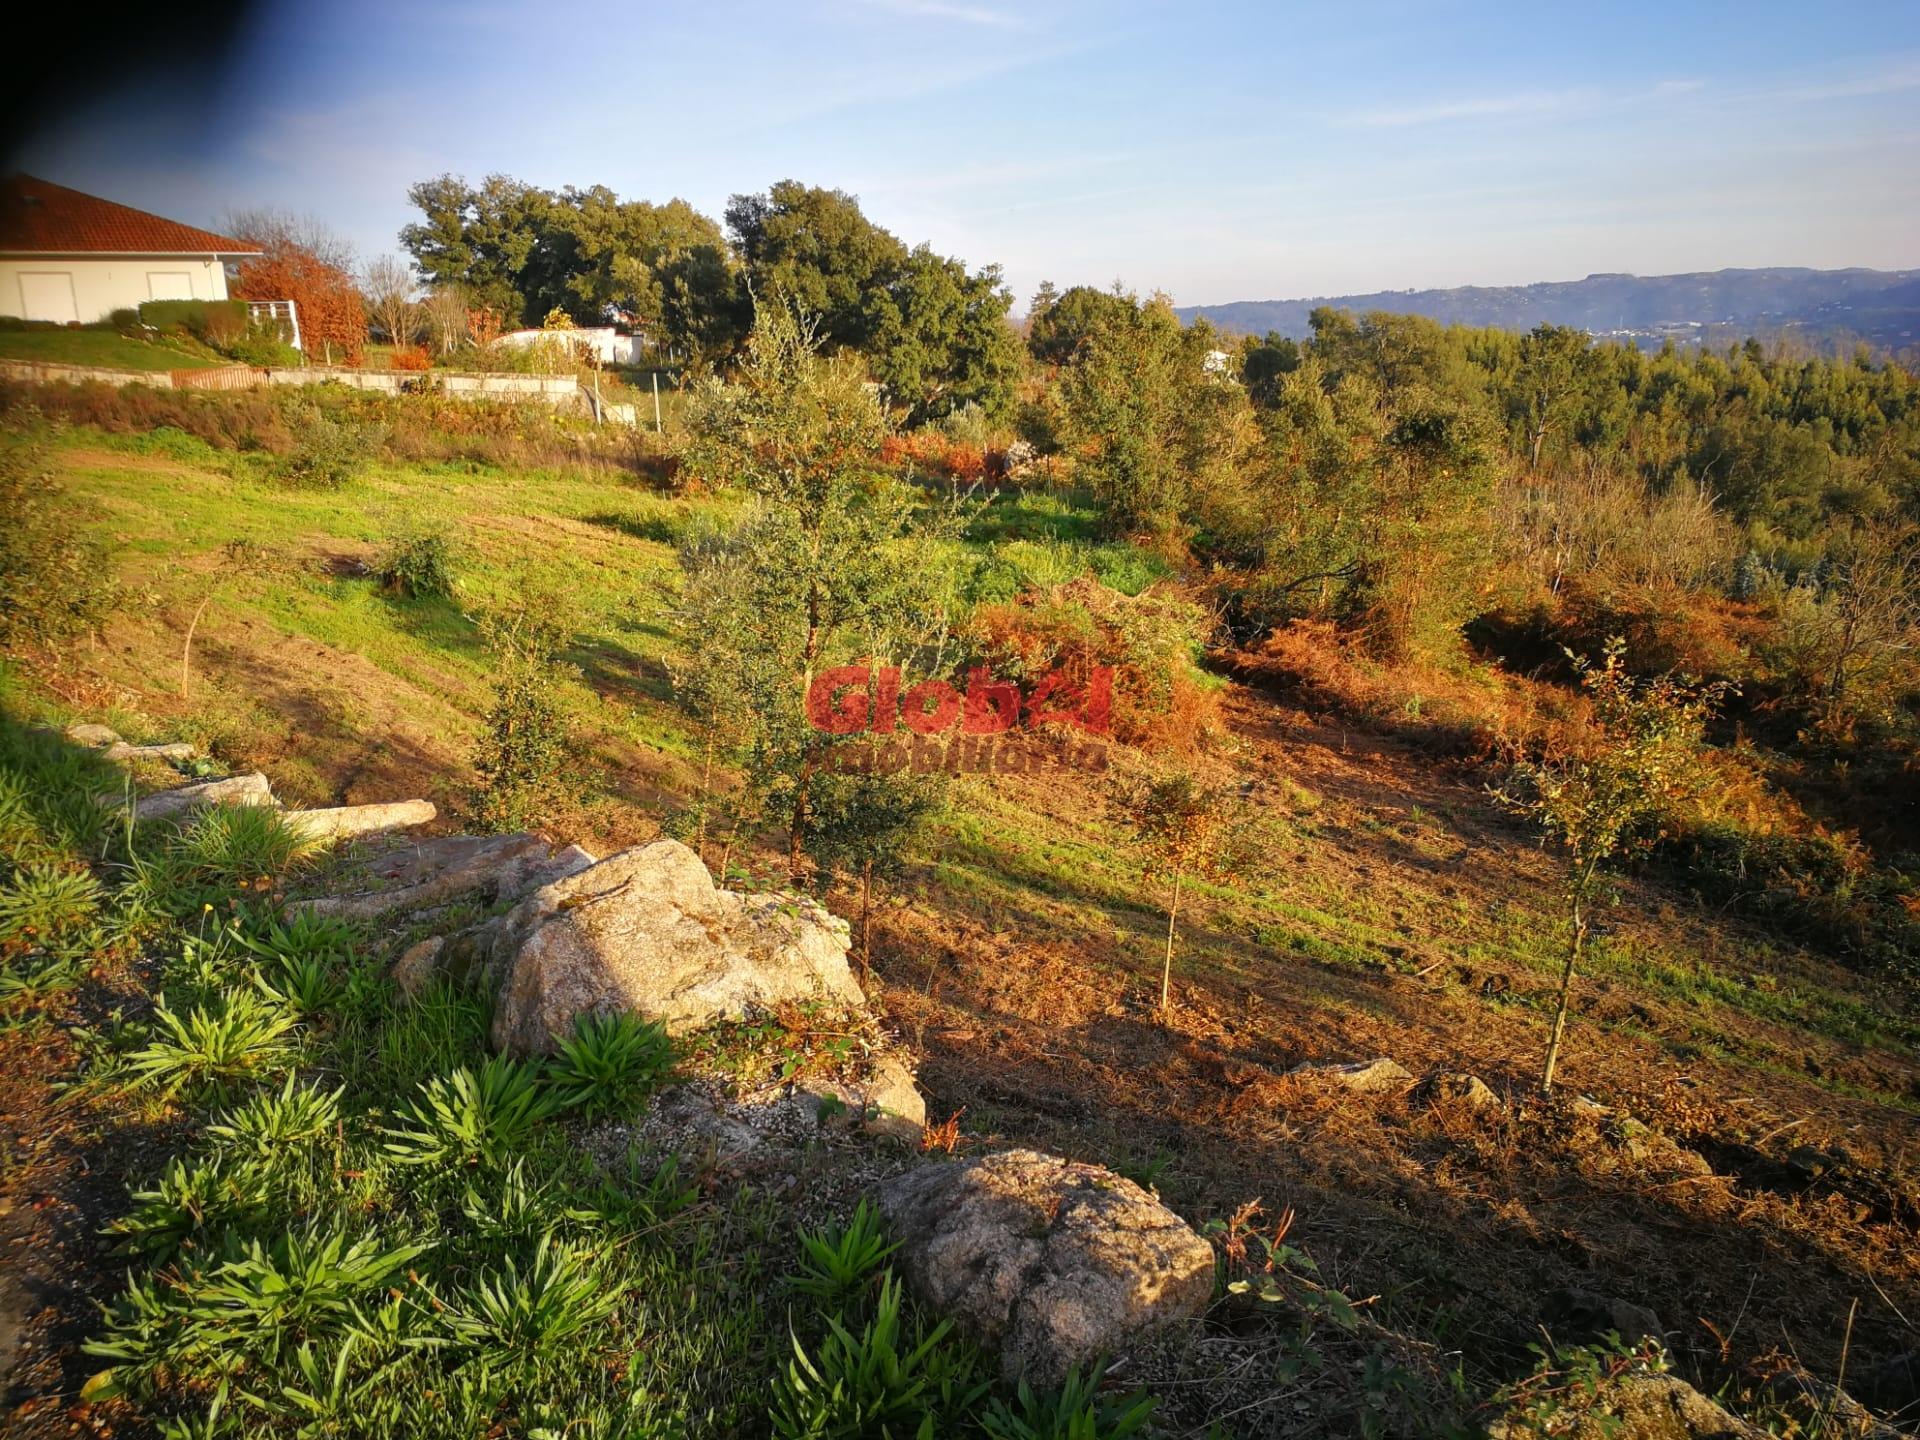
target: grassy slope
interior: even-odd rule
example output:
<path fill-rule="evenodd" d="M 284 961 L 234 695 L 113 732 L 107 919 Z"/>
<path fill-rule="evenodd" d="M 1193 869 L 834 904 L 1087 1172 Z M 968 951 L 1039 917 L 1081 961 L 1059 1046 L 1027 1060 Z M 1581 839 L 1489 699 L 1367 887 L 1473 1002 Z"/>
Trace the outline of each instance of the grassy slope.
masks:
<path fill-rule="evenodd" d="M 1644 1186 L 1622 1171 L 1608 1140 L 1527 1110 L 1492 1125 L 1406 1103 L 1334 1104 L 1276 1076 L 1298 1061 L 1394 1054 L 1411 1068 L 1454 1065 L 1521 1092 L 1537 1062 L 1556 947 L 1551 864 L 1478 790 L 1403 749 L 1235 688 L 1229 703 L 1242 766 L 1260 781 L 1264 860 L 1195 909 L 1182 953 L 1179 1016 L 1166 1027 L 1147 1014 L 1162 923 L 1087 780 L 965 781 L 955 814 L 882 923 L 880 964 L 889 1010 L 923 1055 L 932 1109 L 967 1109 L 967 1129 L 1149 1171 L 1195 1219 L 1257 1195 L 1301 1210 L 1299 1233 L 1336 1280 L 1427 1337 L 1497 1355 L 1519 1351 L 1541 1292 L 1561 1283 L 1601 1287 L 1650 1303 L 1696 1341 L 1695 1315 L 1726 1328 L 1745 1303 L 1830 1370 L 1850 1297 L 1859 1297 L 1855 1360 L 1914 1343 L 1896 1312 L 1920 1301 L 1907 1146 L 1920 1085 L 1915 1029 L 1868 982 L 1809 953 L 1720 922 L 1674 894 L 1633 885 L 1596 955 L 1564 1060 L 1566 1078 L 1689 1140 L 1838 1144 L 1896 1176 L 1888 1204 L 1765 1183 L 1733 1168 L 1706 1183 Z M 61 687 L 67 702 L 133 733 L 199 734 L 306 800 L 360 801 L 424 794 L 457 812 L 470 779 L 467 755 L 488 692 L 473 629 L 454 605 L 389 603 L 356 571 L 395 527 L 438 518 L 459 526 L 473 598 L 499 593 L 522 565 L 567 584 L 586 614 L 571 696 L 589 759 L 611 796 L 561 823 L 601 847 L 647 834 L 663 799 L 686 790 L 685 738 L 667 702 L 672 545 L 695 509 L 602 479 L 449 469 L 386 471 L 340 495 L 288 494 L 190 446 L 80 439 L 62 453 L 62 469 L 103 508 L 103 528 L 128 540 L 127 575 L 144 602 Z M 196 638 L 192 697 L 175 694 L 184 627 L 211 589 Z M 222 550 L 238 539 L 256 546 L 240 568 Z"/>
<path fill-rule="evenodd" d="M 0 331 L 0 359 L 19 360 L 127 370 L 156 371 L 210 367 L 233 363 L 188 342 L 181 342 L 180 347 L 128 338 L 111 331 L 77 330 Z"/>

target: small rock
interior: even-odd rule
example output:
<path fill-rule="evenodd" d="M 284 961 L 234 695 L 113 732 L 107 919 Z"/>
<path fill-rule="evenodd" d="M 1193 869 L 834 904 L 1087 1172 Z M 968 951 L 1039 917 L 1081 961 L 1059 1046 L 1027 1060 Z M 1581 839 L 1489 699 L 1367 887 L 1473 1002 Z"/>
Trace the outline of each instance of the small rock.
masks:
<path fill-rule="evenodd" d="M 408 828 L 428 823 L 437 817 L 437 808 L 427 800 L 411 800 L 399 802 L 340 807 L 289 812 L 285 817 L 289 825 L 313 841 L 329 841 Z"/>
<path fill-rule="evenodd" d="M 1808 1427 L 1805 1433 L 1829 1437 L 1833 1440 L 1909 1440 L 1901 1431 L 1877 1418 L 1858 1400 L 1840 1388 L 1815 1376 L 1797 1364 L 1791 1364 L 1768 1382 L 1768 1388 L 1773 1395 L 1792 1409 L 1802 1412 Z"/>
<path fill-rule="evenodd" d="M 1621 1149 L 1628 1161 L 1644 1170 L 1671 1176 L 1704 1176 L 1713 1172 L 1704 1156 L 1630 1117 L 1622 1116 L 1611 1129 L 1616 1131 Z"/>
<path fill-rule="evenodd" d="M 865 1129 L 868 1133 L 918 1144 L 927 1122 L 926 1104 L 912 1073 L 898 1057 L 887 1054 L 877 1062 L 865 1086 Z"/>
<path fill-rule="evenodd" d="M 208 805 L 271 806 L 275 803 L 269 782 L 263 774 L 254 773 L 191 784 L 140 797 L 134 803 L 135 821 L 178 818 Z"/>
<path fill-rule="evenodd" d="M 866 1134 L 916 1144 L 926 1127 L 926 1105 L 911 1071 L 897 1055 L 885 1054 L 873 1061 L 866 1077 L 859 1081 L 811 1080 L 795 1086 L 794 1099 L 819 1120 L 830 1114 L 842 1117 L 850 1124 L 857 1120 Z"/>
<path fill-rule="evenodd" d="M 1357 1093 L 1381 1093 L 1402 1090 L 1413 1084 L 1415 1077 L 1401 1065 L 1389 1058 L 1381 1057 L 1369 1061 L 1329 1064 L 1300 1064 L 1287 1074 L 1303 1079 L 1327 1081 Z"/>
<path fill-rule="evenodd" d="M 1429 1077 L 1421 1086 L 1422 1097 L 1429 1103 L 1449 1102 L 1463 1104 L 1476 1111 L 1500 1107 L 1502 1103 L 1497 1093 L 1476 1075 L 1466 1072 L 1440 1071 Z"/>
<path fill-rule="evenodd" d="M 1637 1370 L 1603 1382 L 1591 1399 L 1581 1396 L 1578 1407 L 1569 1403 L 1555 1418 L 1554 1434 L 1569 1440 L 1769 1440 L 1765 1431 L 1735 1416 L 1674 1375 Z M 1533 1440 L 1541 1432 L 1523 1415 L 1501 1418 L 1488 1427 L 1489 1440 Z"/>
<path fill-rule="evenodd" d="M 446 946 L 446 938 L 436 936 L 419 941 L 404 952 L 392 968 L 391 977 L 402 991 L 410 997 L 416 996 L 423 990 L 438 968 L 436 963 Z"/>
<path fill-rule="evenodd" d="M 1580 1343 L 1598 1340 L 1610 1332 L 1617 1333 L 1622 1341 L 1630 1345 L 1649 1337 L 1664 1341 L 1666 1330 L 1656 1313 L 1650 1309 L 1625 1300 L 1575 1288 L 1562 1288 L 1548 1295 L 1542 1317 L 1557 1341 Z"/>
<path fill-rule="evenodd" d="M 1810 1182 L 1838 1168 L 1834 1159 L 1829 1153 L 1814 1145 L 1807 1144 L 1795 1147 L 1785 1158 L 1785 1163 L 1798 1179 L 1804 1182 Z"/>
<path fill-rule="evenodd" d="M 145 761 L 174 762 L 189 761 L 195 758 L 197 750 L 190 742 L 178 742 L 144 745 L 135 745 L 116 741 L 105 748 L 103 757 L 111 761 L 126 763 Z"/>
<path fill-rule="evenodd" d="M 1211 1246 L 1144 1189 L 1106 1169 L 1028 1150 L 1015 1150 L 961 1163 L 925 1163 L 879 1188 L 878 1202 L 900 1244 L 899 1263 L 910 1284 L 936 1315 L 952 1318 L 960 1330 L 999 1355 L 1003 1376 L 1042 1387 L 1057 1385 L 1070 1368 L 1109 1353 L 1143 1330 L 1200 1315 L 1212 1296 L 1215 1260 Z"/>
<path fill-rule="evenodd" d="M 778 893 L 743 895 L 717 888 L 697 854 L 676 840 L 662 840 L 618 854 L 531 894 L 511 912 L 495 941 L 489 975 L 497 987 L 492 1035 L 496 1048 L 517 1053 L 549 1053 L 587 1013 L 634 1013 L 679 1033 L 789 1001 L 818 999 L 853 1007 L 865 1001 L 847 963 L 848 926 L 810 900 Z"/>
<path fill-rule="evenodd" d="M 103 724 L 83 722 L 70 725 L 65 732 L 66 739 L 76 744 L 92 748 L 104 749 L 121 742 L 121 738 L 117 732 Z"/>

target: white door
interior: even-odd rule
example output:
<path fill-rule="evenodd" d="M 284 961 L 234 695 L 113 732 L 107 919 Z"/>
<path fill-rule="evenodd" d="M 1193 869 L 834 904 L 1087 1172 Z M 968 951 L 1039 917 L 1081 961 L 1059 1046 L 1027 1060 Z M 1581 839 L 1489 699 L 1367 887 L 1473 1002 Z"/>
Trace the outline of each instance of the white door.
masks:
<path fill-rule="evenodd" d="M 190 300 L 194 299 L 190 274 L 186 272 L 150 272 L 147 276 L 150 300 Z"/>
<path fill-rule="evenodd" d="M 62 324 L 77 323 L 79 319 L 72 275 L 68 272 L 21 272 L 19 278 L 22 308 L 21 313 L 26 320 L 49 321 Z"/>

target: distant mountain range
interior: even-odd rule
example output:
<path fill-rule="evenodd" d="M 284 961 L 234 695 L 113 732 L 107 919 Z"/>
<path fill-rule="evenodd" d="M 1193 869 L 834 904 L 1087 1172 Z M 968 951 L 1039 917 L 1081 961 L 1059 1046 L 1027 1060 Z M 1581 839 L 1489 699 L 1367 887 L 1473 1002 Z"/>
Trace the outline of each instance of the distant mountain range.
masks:
<path fill-rule="evenodd" d="M 1671 337 L 1676 343 L 1725 342 L 1753 335 L 1770 338 L 1797 333 L 1821 348 L 1857 339 L 1891 353 L 1920 349 L 1920 271 L 1830 270 L 1773 267 L 1647 277 L 1596 273 L 1581 280 L 1506 287 L 1475 286 L 1179 307 L 1183 321 L 1204 315 L 1219 328 L 1237 334 L 1278 332 L 1299 339 L 1310 333 L 1309 314 L 1318 307 L 1425 315 L 1441 322 L 1523 331 L 1546 322 L 1654 346 Z"/>

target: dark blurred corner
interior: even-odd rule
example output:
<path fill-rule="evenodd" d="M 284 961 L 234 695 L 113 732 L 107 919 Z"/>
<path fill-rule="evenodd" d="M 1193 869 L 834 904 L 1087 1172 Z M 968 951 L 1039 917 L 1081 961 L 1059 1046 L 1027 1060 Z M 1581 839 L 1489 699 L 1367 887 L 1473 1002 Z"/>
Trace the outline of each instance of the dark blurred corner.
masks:
<path fill-rule="evenodd" d="M 25 27 L 14 31 L 8 80 L 0 88 L 0 174 L 13 169 L 23 146 L 74 115 L 122 92 L 158 88 L 190 117 L 203 106 L 211 113 L 248 20 L 259 0 L 178 0 L 161 5 L 135 0 L 94 0 L 90 3 L 44 13 L 37 40 Z"/>

